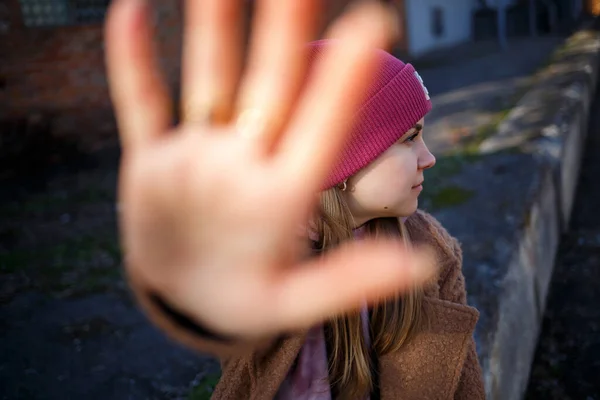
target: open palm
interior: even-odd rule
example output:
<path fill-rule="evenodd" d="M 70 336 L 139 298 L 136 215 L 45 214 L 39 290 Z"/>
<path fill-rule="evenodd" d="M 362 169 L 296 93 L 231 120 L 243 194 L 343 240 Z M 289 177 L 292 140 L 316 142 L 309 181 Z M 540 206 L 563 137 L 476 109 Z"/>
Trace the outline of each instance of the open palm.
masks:
<path fill-rule="evenodd" d="M 302 85 L 306 69 L 305 44 L 314 36 L 318 0 L 259 0 L 247 68 L 243 68 L 239 18 L 242 11 L 241 0 L 190 0 L 186 1 L 181 106 L 183 113 L 181 125 L 172 128 L 172 102 L 157 67 L 147 15 L 143 0 L 118 0 L 112 5 L 106 27 L 107 62 L 111 94 L 117 117 L 123 150 L 119 184 L 120 224 L 127 273 L 136 295 L 153 320 L 185 343 L 187 334 L 159 315 L 147 296 L 154 293 L 186 316 L 223 334 L 256 338 L 281 331 L 305 327 L 335 313 L 357 307 L 364 299 L 375 300 L 422 281 L 431 273 L 425 254 L 405 251 L 398 243 L 365 241 L 348 245 L 323 258 L 301 261 L 300 253 L 308 243 L 298 240 L 298 227 L 305 225 L 316 203 L 321 186 L 342 145 L 377 64 L 372 48 L 386 46 L 394 27 L 385 8 L 372 2 L 354 8 L 332 26 L 329 35 L 340 40 L 317 66 L 304 90 Z"/>

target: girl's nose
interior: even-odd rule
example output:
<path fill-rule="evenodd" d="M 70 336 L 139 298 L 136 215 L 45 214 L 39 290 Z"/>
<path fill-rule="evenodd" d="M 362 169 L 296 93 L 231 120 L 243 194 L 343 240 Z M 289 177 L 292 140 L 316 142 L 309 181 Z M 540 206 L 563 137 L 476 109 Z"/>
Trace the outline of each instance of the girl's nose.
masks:
<path fill-rule="evenodd" d="M 431 168 L 436 164 L 436 160 L 435 156 L 431 153 L 425 144 L 423 142 L 423 149 L 421 154 L 419 158 L 419 169 L 423 169 L 423 170 Z"/>

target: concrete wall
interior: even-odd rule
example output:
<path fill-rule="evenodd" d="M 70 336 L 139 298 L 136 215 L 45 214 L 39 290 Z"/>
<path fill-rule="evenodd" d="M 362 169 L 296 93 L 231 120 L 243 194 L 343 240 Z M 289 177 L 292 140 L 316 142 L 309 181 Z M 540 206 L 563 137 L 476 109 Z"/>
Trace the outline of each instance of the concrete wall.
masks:
<path fill-rule="evenodd" d="M 569 223 L 587 130 L 591 103 L 597 88 L 600 53 L 600 33 L 583 28 L 573 35 L 555 55 L 553 63 L 540 73 L 538 84 L 525 95 L 500 126 L 497 134 L 481 143 L 480 150 L 490 154 L 517 149 L 524 158 L 529 159 L 531 179 L 528 184 L 519 186 L 519 190 L 528 192 L 528 203 L 520 223 L 521 229 L 515 232 L 511 257 L 501 279 L 494 325 L 487 333 L 490 348 L 483 362 L 489 399 L 508 400 L 520 400 L 525 391 L 542 318 L 560 236 Z"/>
<path fill-rule="evenodd" d="M 462 43 L 471 39 L 472 13 L 477 7 L 477 0 L 405 0 L 409 52 L 413 56 L 418 56 L 429 51 Z M 437 38 L 433 32 L 433 19 L 432 14 L 435 7 L 441 8 L 445 30 L 444 34 Z"/>

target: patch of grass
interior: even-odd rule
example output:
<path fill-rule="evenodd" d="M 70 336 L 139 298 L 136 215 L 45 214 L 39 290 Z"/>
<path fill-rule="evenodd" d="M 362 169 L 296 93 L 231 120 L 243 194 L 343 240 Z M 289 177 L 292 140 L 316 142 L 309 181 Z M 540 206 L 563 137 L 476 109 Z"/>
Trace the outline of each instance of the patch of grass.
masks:
<path fill-rule="evenodd" d="M 83 236 L 53 246 L 49 246 L 33 249 L 24 249 L 7 252 L 0 252 L 0 272 L 14 272 L 33 264 L 41 262 L 48 264 L 63 264 L 88 262 L 96 256 L 98 252 L 103 252 L 115 259 L 120 258 L 120 250 L 116 238 L 112 237 L 95 237 Z"/>
<path fill-rule="evenodd" d="M 13 251 L 4 253 L 0 253 L 0 273 L 12 273 L 16 272 L 26 265 L 30 263 L 33 259 L 31 252 L 22 250 Z"/>
<path fill-rule="evenodd" d="M 457 175 L 463 170 L 463 168 L 479 160 L 482 156 L 478 154 L 460 151 L 456 151 L 438 158 L 434 167 L 426 171 L 425 175 L 427 187 L 432 186 L 436 186 L 444 184 L 447 180 L 447 179 Z"/>
<path fill-rule="evenodd" d="M 192 389 L 188 397 L 188 400 L 209 400 L 211 397 L 215 387 L 220 379 L 220 374 L 209 374 L 198 382 Z"/>
<path fill-rule="evenodd" d="M 34 196 L 22 201 L 14 201 L 0 205 L 0 216 L 11 217 L 19 217 L 31 215 L 38 215 L 54 211 L 63 209 L 67 212 L 67 209 L 81 205 L 109 202 L 114 202 L 116 197 L 112 191 L 99 188 L 90 187 L 73 193 L 52 193 Z"/>
<path fill-rule="evenodd" d="M 68 292 L 71 296 L 79 294 L 87 294 L 95 292 L 99 292 L 103 290 L 113 282 L 122 277 L 121 269 L 117 266 L 110 268 L 103 267 L 101 268 L 94 268 L 87 270 L 80 280 L 74 285 L 70 285 L 64 289 L 67 290 L 72 289 Z"/>
<path fill-rule="evenodd" d="M 49 209 L 51 209 L 66 203 L 69 200 L 64 196 L 55 194 L 46 195 L 32 198 L 25 201 L 13 202 L 0 206 L 0 216 L 18 216 L 34 214 L 39 214 Z"/>
<path fill-rule="evenodd" d="M 0 230 L 0 242 L 4 244 L 6 247 L 6 245 L 10 246 L 10 244 L 16 242 L 19 238 L 21 234 L 21 230 L 16 227 L 6 227 L 1 229 Z"/>
<path fill-rule="evenodd" d="M 433 195 L 431 199 L 431 207 L 435 209 L 439 209 L 448 207 L 457 206 L 465 203 L 474 196 L 474 192 L 470 190 L 457 186 L 448 186 L 440 189 L 436 191 Z"/>
<path fill-rule="evenodd" d="M 449 180 L 460 173 L 463 169 L 480 160 L 483 156 L 479 154 L 463 153 L 455 152 L 453 154 L 441 157 L 437 161 L 435 167 L 425 172 L 425 181 L 424 190 L 420 197 L 424 208 L 429 209 L 436 209 L 461 204 L 473 196 L 472 192 L 457 186 L 449 185 Z"/>
<path fill-rule="evenodd" d="M 25 250 L 17 250 L 9 252 L 0 253 L 0 273 L 21 273 L 29 277 L 32 287 L 55 294 L 70 295 L 102 291 L 110 287 L 121 277 L 120 260 L 120 250 L 115 236 L 106 236 L 90 237 L 85 236 L 64 242 L 57 245 Z"/>
<path fill-rule="evenodd" d="M 60 247 L 60 251 L 71 251 L 76 250 L 78 258 L 90 259 L 96 252 L 100 251 L 107 252 L 112 258 L 120 258 L 121 254 L 119 245 L 116 236 L 108 236 L 104 235 L 94 236 L 83 236 L 70 241 L 61 245 Z"/>
<path fill-rule="evenodd" d="M 459 151 L 464 154 L 478 154 L 481 144 L 487 139 L 496 134 L 500 125 L 506 118 L 512 110 L 514 105 L 514 104 L 510 107 L 506 108 L 493 114 L 491 121 L 489 123 L 479 126 L 476 131 L 475 134 L 463 142 Z M 517 98 L 519 99 L 510 102 L 516 104 L 522 96 L 522 95 Z"/>
<path fill-rule="evenodd" d="M 93 188 L 93 187 L 81 191 L 75 194 L 73 200 L 80 204 L 86 204 L 97 203 L 102 202 L 115 201 L 116 197 L 114 192 L 98 188 Z"/>

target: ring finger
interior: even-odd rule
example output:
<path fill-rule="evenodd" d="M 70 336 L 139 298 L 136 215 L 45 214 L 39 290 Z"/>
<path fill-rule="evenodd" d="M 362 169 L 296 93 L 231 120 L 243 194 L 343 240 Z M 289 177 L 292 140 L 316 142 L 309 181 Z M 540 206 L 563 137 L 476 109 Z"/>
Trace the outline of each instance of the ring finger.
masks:
<path fill-rule="evenodd" d="M 237 106 L 245 133 L 258 140 L 261 150 L 269 151 L 287 120 L 300 90 L 307 63 L 305 45 L 314 37 L 317 27 L 317 17 L 320 13 L 320 0 L 259 0 L 257 6 L 257 16 L 254 21 L 248 68 L 242 81 L 239 102 Z"/>

